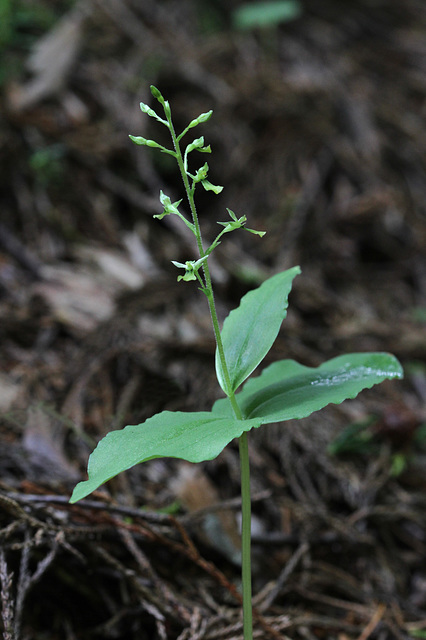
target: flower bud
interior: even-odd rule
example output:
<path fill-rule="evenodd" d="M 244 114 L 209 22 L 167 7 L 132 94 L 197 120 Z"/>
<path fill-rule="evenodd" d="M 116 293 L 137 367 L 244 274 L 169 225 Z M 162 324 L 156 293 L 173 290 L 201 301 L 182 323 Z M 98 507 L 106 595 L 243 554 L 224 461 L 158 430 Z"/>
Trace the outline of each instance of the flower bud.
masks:
<path fill-rule="evenodd" d="M 160 91 L 153 85 L 151 85 L 150 88 L 151 93 L 153 97 L 157 99 L 161 104 L 164 104 L 164 99 Z"/>
<path fill-rule="evenodd" d="M 168 101 L 164 101 L 163 106 L 166 117 L 170 119 L 171 117 L 171 110 L 170 105 Z"/>
<path fill-rule="evenodd" d="M 211 117 L 213 113 L 213 110 L 208 111 L 208 112 L 200 114 L 200 115 L 197 119 L 197 124 L 199 123 L 203 123 L 209 120 Z"/>
<path fill-rule="evenodd" d="M 164 147 L 156 142 L 152 140 L 147 139 L 141 136 L 135 136 L 129 135 L 129 137 L 135 144 L 142 145 L 154 148 L 158 148 L 162 150 L 164 149 Z"/>

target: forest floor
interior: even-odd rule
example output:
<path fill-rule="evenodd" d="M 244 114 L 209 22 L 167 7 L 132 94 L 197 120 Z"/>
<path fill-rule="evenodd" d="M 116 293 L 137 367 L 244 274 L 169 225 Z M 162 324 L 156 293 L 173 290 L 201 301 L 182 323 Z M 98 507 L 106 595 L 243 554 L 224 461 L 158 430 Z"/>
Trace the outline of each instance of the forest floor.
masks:
<path fill-rule="evenodd" d="M 214 376 L 214 345 L 206 302 L 193 283 L 178 283 L 172 260 L 184 262 L 197 256 L 186 228 L 171 217 L 158 221 L 160 188 L 176 201 L 183 191 L 169 157 L 130 143 L 128 133 L 160 140 L 163 130 L 139 111 L 139 101 L 153 105 L 148 85 L 157 85 L 170 103 L 180 128 L 211 108 L 214 117 L 195 132 L 211 144 L 210 180 L 225 187 L 222 194 L 200 193 L 199 212 L 204 237 L 213 240 L 228 208 L 248 218 L 249 227 L 268 231 L 264 238 L 241 232 L 227 235 L 210 262 L 221 320 L 246 292 L 272 274 L 297 264 L 303 269 L 291 293 L 288 315 L 268 360 L 290 357 L 312 367 L 343 352 L 387 351 L 396 355 L 405 369 L 404 381 L 390 381 L 296 423 L 269 426 L 250 434 L 253 508 L 253 575 L 256 638 L 304 640 L 396 640 L 426 637 L 426 6 L 422 0 L 293 0 L 300 17 L 264 29 L 238 30 L 231 21 L 240 1 L 134 0 L 18 2 L 2 25 L 0 83 L 0 562 L 2 630 L 4 640 L 90 640 L 106 638 L 148 640 L 241 639 L 238 448 L 232 444 L 215 460 L 196 466 L 176 460 L 156 459 L 122 474 L 81 503 L 68 504 L 74 485 L 85 477 L 88 455 L 108 431 L 139 422 L 162 410 L 206 410 L 221 395 Z"/>

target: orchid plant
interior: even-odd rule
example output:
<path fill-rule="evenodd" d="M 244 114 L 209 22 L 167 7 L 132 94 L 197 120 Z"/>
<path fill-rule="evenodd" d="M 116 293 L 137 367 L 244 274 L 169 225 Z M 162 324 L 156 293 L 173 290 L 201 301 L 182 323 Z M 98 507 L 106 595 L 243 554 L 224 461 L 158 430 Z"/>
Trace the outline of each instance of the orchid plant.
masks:
<path fill-rule="evenodd" d="M 156 87 L 151 86 L 151 93 L 161 106 L 164 117 L 160 117 L 151 107 L 141 102 L 141 111 L 168 129 L 172 143 L 171 149 L 141 136 L 129 136 L 134 143 L 154 148 L 173 157 L 179 168 L 190 213 L 190 219 L 180 211 L 181 200 L 174 202 L 161 191 L 159 196 L 164 211 L 155 217 L 161 219 L 169 215 L 177 215 L 192 232 L 198 249 L 198 256 L 184 263 L 172 262 L 182 272 L 177 280 L 197 282 L 208 303 L 216 342 L 215 366 L 218 383 L 225 396 L 217 400 L 210 411 L 196 412 L 176 412 L 164 411 L 151 417 L 141 424 L 129 426 L 109 433 L 100 441 L 90 457 L 88 465 L 88 479 L 75 486 L 70 502 L 78 501 L 121 472 L 139 463 L 161 457 L 179 458 L 194 463 L 214 459 L 233 439 L 238 438 L 241 470 L 242 526 L 242 583 L 244 640 L 253 640 L 251 581 L 251 512 L 248 432 L 263 425 L 303 418 L 331 403 L 339 403 L 386 379 L 403 378 L 402 367 L 395 357 L 386 353 L 356 353 L 336 357 L 315 368 L 308 367 L 291 360 L 281 360 L 268 366 L 257 376 L 246 381 L 270 351 L 285 318 L 293 279 L 301 272 L 298 266 L 272 276 L 242 298 L 239 306 L 228 315 L 221 328 L 218 319 L 208 259 L 225 234 L 241 229 L 263 237 L 264 232 L 246 228 L 246 216 L 238 217 L 228 208 L 229 219 L 219 223 L 223 228 L 206 249 L 202 236 L 194 196 L 199 186 L 218 195 L 223 188 L 208 181 L 208 162 L 194 171 L 189 170 L 189 155 L 195 151 L 205 154 L 211 153 L 210 145 L 205 145 L 203 136 L 196 138 L 183 149 L 182 140 L 189 131 L 210 119 L 212 111 L 202 114 L 177 135 L 173 124 L 170 106 Z"/>

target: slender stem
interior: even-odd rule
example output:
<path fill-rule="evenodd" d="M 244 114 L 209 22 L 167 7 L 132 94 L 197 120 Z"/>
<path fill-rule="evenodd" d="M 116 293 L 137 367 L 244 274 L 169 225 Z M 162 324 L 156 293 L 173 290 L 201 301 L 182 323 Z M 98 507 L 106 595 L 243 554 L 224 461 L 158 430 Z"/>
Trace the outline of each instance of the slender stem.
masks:
<path fill-rule="evenodd" d="M 252 611 L 252 594 L 251 571 L 251 506 L 250 483 L 250 471 L 248 449 L 248 433 L 244 431 L 239 440 L 239 446 L 241 477 L 242 520 L 242 584 L 243 606 L 243 631 L 245 640 L 252 640 L 253 636 Z"/>
<path fill-rule="evenodd" d="M 242 584 L 243 606 L 243 622 L 244 640 L 253 640 L 252 607 L 251 562 L 251 506 L 250 483 L 250 473 L 248 449 L 248 432 L 243 432 L 239 439 L 239 446 L 241 477 L 242 518 Z M 216 309 L 211 278 L 207 260 L 204 260 L 203 267 L 205 286 L 205 291 L 208 301 L 215 337 L 229 398 L 235 417 L 239 420 L 243 420 L 243 415 L 235 397 L 235 393 L 232 388 L 223 345 Z M 205 253 L 194 198 L 194 186 L 190 186 L 178 140 L 170 117 L 168 116 L 169 125 L 177 160 L 187 196 L 194 225 L 198 248 L 200 257 L 204 257 Z"/>

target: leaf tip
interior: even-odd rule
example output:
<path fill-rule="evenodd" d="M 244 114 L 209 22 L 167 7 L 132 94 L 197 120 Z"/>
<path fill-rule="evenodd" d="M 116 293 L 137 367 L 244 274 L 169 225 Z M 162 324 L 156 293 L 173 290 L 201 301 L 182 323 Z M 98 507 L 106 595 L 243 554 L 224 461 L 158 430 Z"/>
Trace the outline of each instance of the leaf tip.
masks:
<path fill-rule="evenodd" d="M 84 481 L 79 483 L 75 486 L 69 501 L 70 504 L 73 504 L 80 500 L 90 493 L 90 491 L 86 492 L 83 488 L 87 481 Z"/>

